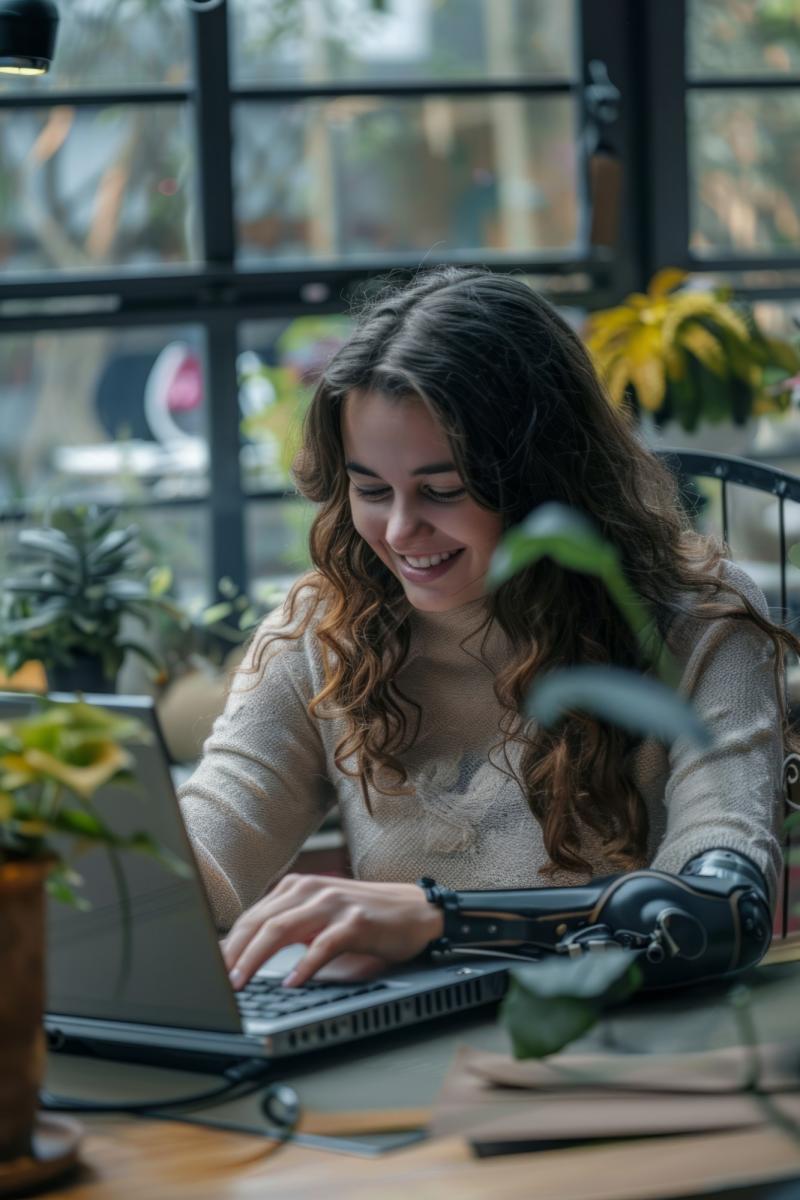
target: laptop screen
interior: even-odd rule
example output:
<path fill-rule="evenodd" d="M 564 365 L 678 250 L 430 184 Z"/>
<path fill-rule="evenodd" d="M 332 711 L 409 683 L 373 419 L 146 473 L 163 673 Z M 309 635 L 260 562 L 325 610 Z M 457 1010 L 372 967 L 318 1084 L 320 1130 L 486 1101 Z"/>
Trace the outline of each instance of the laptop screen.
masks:
<path fill-rule="evenodd" d="M 135 786 L 105 786 L 93 800 L 104 821 L 116 832 L 125 835 L 143 830 L 193 868 L 189 878 L 180 877 L 142 852 L 121 852 L 117 860 L 125 879 L 130 909 L 129 959 L 126 963 L 123 908 L 111 857 L 103 847 L 92 848 L 70 861 L 84 882 L 77 890 L 92 906 L 85 912 L 50 898 L 48 902 L 48 974 L 46 1012 L 53 1014 L 239 1033 L 242 1027 L 218 946 L 210 911 L 176 801 L 167 754 L 151 698 L 92 694 L 83 699 L 140 719 L 150 734 L 147 744 L 129 744 L 134 761 Z M 17 693 L 1 693 L 0 719 L 8 719 L 30 711 L 36 699 Z M 52 698 L 66 700 L 75 698 L 58 694 Z M 58 849 L 70 851 L 66 843 Z"/>

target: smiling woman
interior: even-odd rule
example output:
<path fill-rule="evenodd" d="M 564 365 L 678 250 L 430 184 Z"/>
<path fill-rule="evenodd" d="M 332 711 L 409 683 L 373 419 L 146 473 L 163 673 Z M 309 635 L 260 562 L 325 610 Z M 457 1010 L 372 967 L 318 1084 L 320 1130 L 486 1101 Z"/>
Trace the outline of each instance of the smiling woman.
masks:
<path fill-rule="evenodd" d="M 768 620 L 764 599 L 748 577 L 723 559 L 723 547 L 692 532 L 669 474 L 610 405 L 581 341 L 552 308 L 519 280 L 478 270 L 446 268 L 422 274 L 408 288 L 389 288 L 373 303 L 323 373 L 307 414 L 294 474 L 299 490 L 318 506 L 308 542 L 313 567 L 256 633 L 197 771 L 181 792 L 183 810 L 220 928 L 230 930 L 223 951 L 237 987 L 283 944 L 305 942 L 310 949 L 290 980 L 298 984 L 341 953 L 367 955 L 359 969 L 415 956 L 442 935 L 461 936 L 458 888 L 474 912 L 501 906 L 529 935 L 510 938 L 507 923 L 483 921 L 480 940 L 528 941 L 546 912 L 591 905 L 588 882 L 618 875 L 625 933 L 679 962 L 669 981 L 746 964 L 763 952 L 781 853 L 778 831 L 783 729 L 782 675 L 785 649 L 800 650 L 800 642 Z M 531 681 L 556 667 L 609 665 L 647 672 L 651 660 L 602 581 L 544 555 L 490 591 L 486 578 L 500 537 L 538 507 L 554 502 L 581 510 L 617 553 L 629 587 L 642 599 L 682 675 L 681 686 L 717 741 L 711 750 L 680 738 L 669 748 L 611 725 L 597 713 L 568 712 L 555 730 L 540 728 L 524 714 Z M 690 896 L 701 914 L 747 902 L 747 932 L 732 955 L 723 932 L 703 959 L 643 920 L 656 883 L 671 913 Z M 282 877 L 306 837 L 338 802 L 356 879 Z"/>

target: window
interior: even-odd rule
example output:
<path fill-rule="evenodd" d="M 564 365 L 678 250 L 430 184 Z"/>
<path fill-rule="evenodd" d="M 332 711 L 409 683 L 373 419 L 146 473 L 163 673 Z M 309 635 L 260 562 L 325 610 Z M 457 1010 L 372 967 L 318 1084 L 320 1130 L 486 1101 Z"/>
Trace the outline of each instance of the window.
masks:
<path fill-rule="evenodd" d="M 678 264 L 724 276 L 790 318 L 800 276 L 800 163 L 792 135 L 800 115 L 800 16 L 785 0 L 738 0 L 735 7 L 722 0 L 231 0 L 200 12 L 177 0 L 63 0 L 55 70 L 40 80 L 0 79 L 0 513 L 8 525 L 55 495 L 137 506 L 155 530 L 173 525 L 191 544 L 191 586 L 211 594 L 222 577 L 270 583 L 302 569 L 308 510 L 291 492 L 288 468 L 302 413 L 321 363 L 346 334 L 349 298 L 376 273 L 448 261 L 514 270 L 531 279 L 568 312 L 604 306 L 643 284 L 659 265 Z M 591 247 L 587 159 L 592 144 L 586 88 L 592 61 L 602 62 L 621 93 L 620 117 L 608 135 L 624 166 L 622 219 L 615 248 Z"/>

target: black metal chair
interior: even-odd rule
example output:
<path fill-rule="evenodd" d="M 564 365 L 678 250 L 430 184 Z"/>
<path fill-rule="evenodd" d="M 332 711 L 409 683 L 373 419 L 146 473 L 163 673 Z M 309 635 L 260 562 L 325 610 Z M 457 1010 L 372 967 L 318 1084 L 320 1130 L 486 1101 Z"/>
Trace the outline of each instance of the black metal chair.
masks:
<path fill-rule="evenodd" d="M 720 535 L 729 547 L 735 535 L 735 489 L 746 489 L 749 494 L 760 493 L 768 498 L 767 507 L 775 506 L 774 544 L 768 544 L 766 553 L 778 561 L 764 577 L 755 579 L 764 589 L 771 610 L 786 625 L 800 619 L 800 570 L 795 593 L 789 590 L 787 548 L 787 503 L 800 505 L 800 478 L 769 465 L 723 454 L 675 449 L 664 449 L 657 452 L 681 482 L 683 498 L 699 527 L 718 522 Z M 786 835 L 784 868 L 773 934 L 783 937 L 800 927 L 800 914 L 794 914 L 800 899 L 800 863 L 793 865 L 791 852 L 800 846 L 800 830 Z M 792 812 L 800 812 L 800 755 L 789 754 L 784 761 L 785 812 L 787 816 Z M 713 480 L 717 483 L 715 512 L 710 518 L 708 510 L 712 505 L 707 489 L 697 488 L 696 480 Z M 752 564 L 745 561 L 732 548 L 731 555 L 747 569 Z"/>

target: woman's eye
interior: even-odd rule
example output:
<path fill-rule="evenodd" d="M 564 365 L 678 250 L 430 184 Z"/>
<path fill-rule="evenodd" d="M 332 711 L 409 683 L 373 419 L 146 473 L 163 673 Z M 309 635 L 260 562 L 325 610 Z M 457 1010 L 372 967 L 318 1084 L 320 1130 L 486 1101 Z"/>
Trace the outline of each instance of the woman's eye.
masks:
<path fill-rule="evenodd" d="M 446 502 L 456 500 L 462 498 L 466 493 L 466 489 L 462 487 L 457 489 L 449 491 L 439 491 L 432 488 L 427 490 L 432 499 L 442 502 Z"/>
<path fill-rule="evenodd" d="M 363 489 L 354 484 L 353 487 L 358 495 L 367 499 L 383 497 L 391 490 L 387 488 L 381 489 L 375 489 L 369 490 Z"/>

